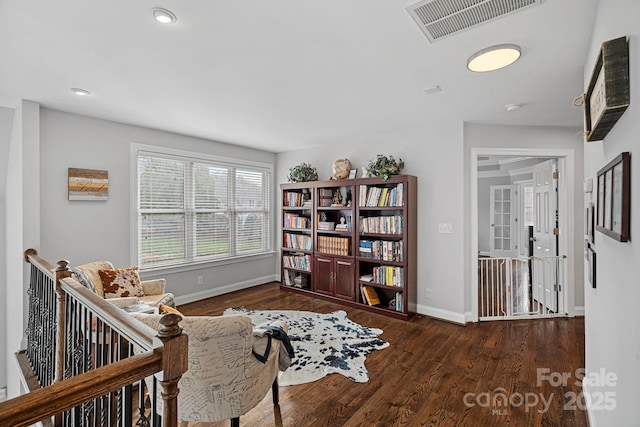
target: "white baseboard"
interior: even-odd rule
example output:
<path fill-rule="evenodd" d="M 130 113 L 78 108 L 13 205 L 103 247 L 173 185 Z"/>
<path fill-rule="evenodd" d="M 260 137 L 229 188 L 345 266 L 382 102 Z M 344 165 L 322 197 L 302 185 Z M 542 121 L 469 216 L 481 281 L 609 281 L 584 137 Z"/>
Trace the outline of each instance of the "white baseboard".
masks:
<path fill-rule="evenodd" d="M 176 305 L 185 304 L 220 295 L 248 288 L 270 282 L 280 280 L 280 275 L 269 275 L 241 282 L 226 285 L 193 293 L 185 295 L 177 296 L 175 298 Z"/>
<path fill-rule="evenodd" d="M 588 423 L 589 427 L 597 427 L 594 415 L 591 409 L 591 400 L 590 402 L 591 394 L 588 383 L 586 375 L 582 381 L 583 396 L 584 396 L 586 406 L 585 411 L 587 415 Z"/>
<path fill-rule="evenodd" d="M 470 312 L 465 312 L 464 317 L 465 315 L 465 322 L 468 323 L 474 322 L 477 321 L 473 316 L 473 312 L 469 311 Z"/>
<path fill-rule="evenodd" d="M 585 307 L 583 306 L 574 306 L 573 311 L 573 315 L 576 316 L 585 316 Z"/>
<path fill-rule="evenodd" d="M 432 307 L 418 304 L 416 306 L 416 311 L 417 313 L 443 320 L 463 325 L 467 324 L 466 323 L 466 314 L 454 312 L 447 310 Z"/>
<path fill-rule="evenodd" d="M 491 256 L 491 252 L 487 251 L 479 251 L 478 255 L 479 254 L 481 256 L 489 257 Z"/>
<path fill-rule="evenodd" d="M 7 398 L 7 388 L 5 387 L 1 388 L 0 389 L 0 402 L 2 402 L 6 400 Z"/>

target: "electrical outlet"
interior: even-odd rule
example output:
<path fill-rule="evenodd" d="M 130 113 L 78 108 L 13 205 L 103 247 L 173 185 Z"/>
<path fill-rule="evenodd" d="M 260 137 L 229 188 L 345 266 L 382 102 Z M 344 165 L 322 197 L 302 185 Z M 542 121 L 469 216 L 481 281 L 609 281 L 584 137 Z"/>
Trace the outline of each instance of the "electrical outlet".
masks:
<path fill-rule="evenodd" d="M 426 288 L 425 291 L 425 298 L 430 300 L 431 298 L 432 300 L 432 289 L 430 288 Z"/>
<path fill-rule="evenodd" d="M 438 226 L 438 233 L 441 234 L 452 234 L 452 224 L 450 223 L 439 223 Z"/>
<path fill-rule="evenodd" d="M 204 280 L 203 276 L 198 276 L 197 279 L 197 285 L 200 286 L 204 285 Z"/>

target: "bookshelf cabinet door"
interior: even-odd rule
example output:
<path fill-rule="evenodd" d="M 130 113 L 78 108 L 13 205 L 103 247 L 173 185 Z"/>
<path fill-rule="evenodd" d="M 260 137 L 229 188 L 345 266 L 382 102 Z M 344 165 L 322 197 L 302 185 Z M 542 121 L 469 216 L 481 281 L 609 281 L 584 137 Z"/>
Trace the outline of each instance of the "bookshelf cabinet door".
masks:
<path fill-rule="evenodd" d="M 332 269 L 333 259 L 328 257 L 316 256 L 314 264 L 314 279 L 314 291 L 328 295 L 333 295 L 333 267 Z"/>
<path fill-rule="evenodd" d="M 335 296 L 344 299 L 352 301 L 354 300 L 355 290 L 354 288 L 355 266 L 353 261 L 349 259 L 335 259 Z"/>

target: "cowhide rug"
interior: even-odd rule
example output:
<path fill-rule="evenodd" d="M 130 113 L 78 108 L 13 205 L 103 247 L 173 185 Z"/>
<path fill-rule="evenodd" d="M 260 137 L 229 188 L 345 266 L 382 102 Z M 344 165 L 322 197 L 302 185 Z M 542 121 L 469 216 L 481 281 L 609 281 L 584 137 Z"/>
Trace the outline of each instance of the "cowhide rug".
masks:
<path fill-rule="evenodd" d="M 254 326 L 279 320 L 285 321 L 289 328 L 288 333 L 295 351 L 295 355 L 288 370 L 279 374 L 279 385 L 284 386 L 301 384 L 315 381 L 331 373 L 339 373 L 356 382 L 367 382 L 369 378 L 368 372 L 364 365 L 366 356 L 373 351 L 386 348 L 390 344 L 377 338 L 383 331 L 379 329 L 362 326 L 348 319 L 346 313 L 341 310 L 326 314 L 302 311 L 285 311 L 281 310 L 255 311 L 242 308 L 229 308 L 223 314 L 246 314 L 251 318 Z"/>

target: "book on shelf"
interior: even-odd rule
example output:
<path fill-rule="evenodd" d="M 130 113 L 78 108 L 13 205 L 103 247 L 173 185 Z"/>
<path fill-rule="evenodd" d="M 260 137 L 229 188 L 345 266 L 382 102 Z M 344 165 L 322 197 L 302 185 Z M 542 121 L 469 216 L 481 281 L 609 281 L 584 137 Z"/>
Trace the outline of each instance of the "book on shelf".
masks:
<path fill-rule="evenodd" d="M 359 245 L 359 253 L 361 257 L 377 260 L 401 262 L 403 261 L 403 244 L 402 240 L 398 241 L 367 240 L 366 240 L 360 240 Z"/>
<path fill-rule="evenodd" d="M 319 221 L 318 224 L 318 230 L 327 231 L 333 231 L 335 227 L 335 223 L 333 222 L 323 221 Z"/>
<path fill-rule="evenodd" d="M 375 283 L 388 286 L 404 287 L 404 280 L 403 269 L 402 267 L 384 266 L 374 267 L 372 273 L 373 278 Z"/>
<path fill-rule="evenodd" d="M 282 257 L 282 263 L 285 268 L 290 268 L 307 271 L 311 271 L 311 258 L 309 255 L 299 254 L 289 254 L 291 255 L 286 255 Z"/>
<path fill-rule="evenodd" d="M 375 288 L 371 286 L 364 285 L 363 287 L 362 285 L 362 292 L 365 299 L 365 301 L 369 306 L 378 305 L 380 304 L 380 300 L 378 296 Z"/>
<path fill-rule="evenodd" d="M 365 274 L 360 276 L 360 281 L 367 282 L 372 282 L 373 280 L 373 275 L 371 274 Z"/>
<path fill-rule="evenodd" d="M 336 255 L 347 256 L 349 255 L 350 237 L 319 236 L 317 237 L 318 247 L 318 251 L 323 253 Z"/>
<path fill-rule="evenodd" d="M 327 207 L 331 206 L 333 198 L 333 193 L 332 189 L 328 189 L 322 188 L 320 189 L 319 190 L 319 203 L 318 205 L 322 207 Z"/>
<path fill-rule="evenodd" d="M 295 214 L 291 213 L 284 213 L 284 221 L 283 226 L 284 228 L 301 229 L 306 229 L 310 228 L 310 222 L 309 218 Z"/>
<path fill-rule="evenodd" d="M 404 295 L 401 293 L 396 293 L 394 298 L 389 301 L 388 308 L 392 310 L 400 312 L 404 312 Z"/>
<path fill-rule="evenodd" d="M 360 218 L 359 229 L 361 233 L 390 234 L 402 234 L 403 230 L 403 217 L 399 215 L 394 215 L 390 216 L 376 216 Z"/>
<path fill-rule="evenodd" d="M 289 233 L 283 233 L 283 246 L 287 248 L 296 249 L 307 250 L 311 250 L 312 244 L 312 239 L 309 235 Z"/>
<path fill-rule="evenodd" d="M 392 187 L 387 186 L 383 187 L 360 185 L 359 194 L 359 207 L 402 207 L 404 204 L 404 192 L 403 183 L 400 183 Z"/>
<path fill-rule="evenodd" d="M 283 195 L 283 202 L 285 207 L 299 207 L 303 206 L 304 202 L 304 198 L 302 193 L 285 191 Z"/>

